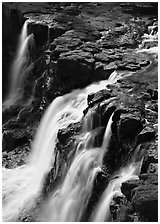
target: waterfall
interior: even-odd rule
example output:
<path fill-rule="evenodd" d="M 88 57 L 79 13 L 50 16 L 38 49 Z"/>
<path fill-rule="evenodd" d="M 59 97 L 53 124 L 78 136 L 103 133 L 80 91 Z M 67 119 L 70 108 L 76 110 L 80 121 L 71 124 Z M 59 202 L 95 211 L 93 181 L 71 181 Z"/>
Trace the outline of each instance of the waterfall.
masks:
<path fill-rule="evenodd" d="M 65 95 L 61 97 L 57 97 L 51 104 L 45 113 L 42 119 L 40 124 L 36 135 L 32 145 L 30 157 L 29 162 L 25 165 L 18 167 L 14 169 L 9 169 L 3 168 L 3 172 L 2 176 L 3 182 L 2 190 L 3 196 L 3 221 L 16 221 L 20 214 L 23 210 L 27 211 L 35 205 L 36 199 L 40 196 L 44 181 L 47 174 L 50 170 L 53 163 L 54 163 L 55 155 L 54 151 L 57 138 L 57 134 L 58 130 L 62 128 L 66 128 L 69 124 L 78 122 L 82 119 L 84 110 L 87 106 L 87 97 L 89 93 L 95 92 L 106 87 L 107 84 L 113 83 L 116 80 L 110 79 L 95 83 L 90 85 L 83 89 L 75 90 L 70 93 Z M 85 192 L 85 184 L 90 187 L 86 188 L 91 192 L 93 181 L 96 175 L 99 170 L 99 164 L 101 164 L 99 157 L 99 149 L 92 149 L 94 150 L 84 152 L 80 151 L 77 158 L 77 162 L 72 164 L 78 163 L 80 167 L 83 167 L 84 162 L 89 160 L 88 165 L 81 171 L 83 182 L 82 180 L 82 185 L 77 186 L 76 191 L 82 186 Z M 86 201 L 90 193 L 85 193 L 84 200 Z M 83 180 L 83 174 L 87 173 L 84 178 Z M 70 173 L 74 170 L 72 167 Z M 70 178 L 68 174 L 66 178 Z M 88 174 L 89 178 L 88 180 L 87 174 Z M 63 190 L 63 194 L 66 192 Z M 73 195 L 75 194 L 73 191 Z"/>
<path fill-rule="evenodd" d="M 129 165 L 128 165 L 119 172 L 116 176 L 116 178 L 113 178 L 108 185 L 102 195 L 98 203 L 95 207 L 91 217 L 91 220 L 89 221 L 96 222 L 107 222 L 111 221 L 110 206 L 112 200 L 114 196 L 120 196 L 122 195 L 121 191 L 121 187 L 122 183 L 128 180 L 140 179 L 138 177 L 138 176 L 140 172 L 142 163 L 142 158 L 141 161 L 135 162 L 133 162 Z"/>
<path fill-rule="evenodd" d="M 7 97 L 4 102 L 3 105 L 4 108 L 8 108 L 16 102 L 16 100 L 20 98 L 19 88 L 21 87 L 25 74 L 25 69 L 27 68 L 29 59 L 28 56 L 28 46 L 29 42 L 33 41 L 33 34 L 30 34 L 28 37 L 27 27 L 28 23 L 28 19 L 24 24 L 22 28 L 21 35 L 20 33 L 19 41 L 15 58 L 11 67 L 10 75 L 10 79 L 9 90 Z"/>
<path fill-rule="evenodd" d="M 97 175 L 101 170 L 102 163 L 103 157 L 110 140 L 111 132 L 112 116 L 111 116 L 107 125 L 102 146 L 102 147 L 98 148 L 94 148 L 92 142 L 88 136 L 90 137 L 90 135 L 87 135 L 87 141 L 85 135 L 84 136 L 79 144 L 80 144 L 85 140 L 86 142 L 83 147 L 75 156 L 62 185 L 59 190 L 52 195 L 48 203 L 42 216 L 44 220 L 57 222 L 58 221 L 67 222 L 72 221 L 70 222 L 80 221 L 87 205 L 93 189 L 94 181 Z M 92 120 L 89 116 L 89 120 L 92 124 Z M 84 125 L 88 125 L 86 122 Z M 84 130 L 88 130 L 85 127 Z M 89 146 L 86 148 L 87 144 Z"/>

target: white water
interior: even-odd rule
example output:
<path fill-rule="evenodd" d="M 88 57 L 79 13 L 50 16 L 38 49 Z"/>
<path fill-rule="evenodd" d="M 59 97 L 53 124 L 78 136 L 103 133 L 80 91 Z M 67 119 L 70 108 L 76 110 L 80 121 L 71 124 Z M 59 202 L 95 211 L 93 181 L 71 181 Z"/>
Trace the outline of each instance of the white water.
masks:
<path fill-rule="evenodd" d="M 112 200 L 114 196 L 120 196 L 122 195 L 121 191 L 121 187 L 122 183 L 128 180 L 140 179 L 138 177 L 141 169 L 142 161 L 142 160 L 138 162 L 133 162 L 129 165 L 122 169 L 121 170 L 116 176 L 118 177 L 113 179 L 112 179 L 109 184 L 106 188 L 101 197 L 99 201 L 92 214 L 91 220 L 89 221 L 96 222 L 107 222 L 112 221 L 111 216 L 110 209 L 110 205 Z"/>
<path fill-rule="evenodd" d="M 20 94 L 19 89 L 21 87 L 25 74 L 25 70 L 29 59 L 28 56 L 28 46 L 29 42 L 33 40 L 33 34 L 30 34 L 28 37 L 27 31 L 27 27 L 28 21 L 26 21 L 23 26 L 20 36 L 16 55 L 11 68 L 10 75 L 9 79 L 10 77 L 9 91 L 7 97 L 4 102 L 3 105 L 4 108 L 8 108 L 15 103 L 16 100 L 20 98 Z"/>
<path fill-rule="evenodd" d="M 140 47 L 140 51 L 139 49 L 138 52 L 145 52 L 149 54 L 153 54 L 158 55 L 158 37 L 158 32 L 155 32 L 154 29 L 156 27 L 153 23 L 153 26 L 149 26 L 148 29 L 148 34 L 146 33 L 144 34 L 142 38 L 143 38 L 141 45 L 138 47 Z M 157 46 L 152 47 L 147 49 L 143 49 L 145 44 L 145 43 L 149 42 L 151 43 L 154 42 L 157 44 Z"/>
<path fill-rule="evenodd" d="M 102 81 L 95 84 L 92 84 L 85 88 L 81 90 L 75 90 L 72 92 L 61 97 L 56 98 L 53 102 L 49 107 L 43 117 L 41 122 L 36 136 L 33 142 L 29 163 L 25 165 L 10 170 L 10 169 L 3 168 L 3 184 L 2 188 L 3 198 L 3 221 L 16 221 L 19 215 L 23 210 L 27 210 L 31 208 L 34 204 L 39 196 L 41 192 L 46 175 L 50 171 L 51 166 L 54 162 L 54 147 L 55 147 L 58 129 L 65 128 L 70 124 L 75 122 L 80 121 L 83 115 L 83 111 L 87 105 L 87 97 L 89 93 L 98 91 L 99 90 L 105 88 L 107 84 L 112 83 L 116 81 L 115 74 L 112 78 L 106 81 Z M 91 179 L 94 178 L 98 166 L 94 165 L 94 170 L 90 176 Z M 92 163 L 92 158 L 90 162 L 88 165 Z M 83 183 L 86 183 L 86 179 L 85 179 Z M 93 153 L 94 155 L 97 153 Z"/>
<path fill-rule="evenodd" d="M 88 201 L 91 195 L 95 178 L 97 175 L 97 173 L 101 171 L 102 161 L 105 152 L 111 137 L 111 132 L 112 116 L 111 116 L 108 123 L 105 133 L 103 143 L 101 148 L 93 148 L 92 142 L 89 137 L 86 143 L 83 148 L 76 154 L 64 180 L 60 189 L 51 196 L 48 203 L 42 216 L 43 216 L 44 221 L 67 222 L 80 221 L 88 203 Z M 88 145 L 88 148 L 84 148 L 87 146 Z M 90 144 L 86 144 L 89 142 Z"/>

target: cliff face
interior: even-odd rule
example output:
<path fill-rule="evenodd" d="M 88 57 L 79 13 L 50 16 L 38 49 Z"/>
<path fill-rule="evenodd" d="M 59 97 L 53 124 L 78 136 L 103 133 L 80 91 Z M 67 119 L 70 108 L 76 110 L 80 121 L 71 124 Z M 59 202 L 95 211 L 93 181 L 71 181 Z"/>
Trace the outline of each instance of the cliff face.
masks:
<path fill-rule="evenodd" d="M 55 98 L 77 88 L 82 88 L 95 81 L 108 79 L 114 70 L 123 77 L 114 84 L 106 87 L 108 88 L 88 96 L 88 106 L 84 112 L 84 120 L 89 110 L 93 115 L 94 129 L 99 128 L 100 130 L 95 138 L 95 146 L 100 147 L 105 128 L 112 113 L 116 112 L 112 128 L 112 140 L 107 154 L 104 159 L 104 172 L 107 178 L 100 177 L 96 181 L 94 189 L 96 197 L 90 198 L 90 204 L 94 203 L 113 173 L 129 161 L 134 149 L 140 144 L 141 152 L 144 156 L 139 182 L 124 182 L 122 188 L 123 198 L 115 198 L 111 206 L 113 221 L 157 221 L 158 217 L 157 204 L 158 197 L 157 188 L 157 133 L 158 113 L 157 56 L 136 50 L 141 44 L 143 48 L 149 48 L 157 45 L 157 40 L 150 42 L 142 42 L 144 33 L 148 33 L 148 29 L 157 19 L 157 3 L 51 3 L 3 3 L 3 75 L 3 96 L 6 95 L 9 78 L 9 68 L 12 62 L 17 44 L 18 37 L 25 20 L 29 19 L 28 34 L 34 33 L 35 47 L 30 49 L 30 67 L 22 85 L 23 96 L 13 105 L 3 111 L 3 167 L 12 168 L 27 163 L 30 146 L 44 111 Z M 70 126 L 65 130 L 59 130 L 56 151 L 57 155 L 55 163 L 46 181 L 44 191 L 47 195 L 53 188 L 53 182 L 58 183 L 64 177 L 63 168 L 64 161 L 70 160 L 69 155 L 75 154 L 70 152 L 76 136 L 80 134 L 81 122 Z M 148 212 L 148 207 L 152 207 L 152 214 Z M 90 205 L 87 211 L 90 213 Z M 156 181 L 151 182 L 152 178 Z"/>

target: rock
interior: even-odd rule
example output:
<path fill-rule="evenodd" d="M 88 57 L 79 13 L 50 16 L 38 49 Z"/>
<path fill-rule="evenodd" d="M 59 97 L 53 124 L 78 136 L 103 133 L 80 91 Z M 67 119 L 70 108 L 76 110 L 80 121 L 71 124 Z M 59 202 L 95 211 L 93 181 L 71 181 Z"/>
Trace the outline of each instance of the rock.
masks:
<path fill-rule="evenodd" d="M 144 148 L 145 152 L 145 153 L 142 166 L 141 171 L 142 173 L 146 173 L 151 162 L 152 163 L 158 163 L 158 144 L 157 146 L 158 142 L 156 141 L 154 141 L 154 142 L 142 144 L 141 147 Z"/>
<path fill-rule="evenodd" d="M 129 201 L 131 201 L 132 195 L 132 190 L 140 185 L 142 182 L 142 181 L 138 179 L 136 180 L 130 180 L 123 182 L 121 188 L 121 192 L 126 196 Z"/>
<path fill-rule="evenodd" d="M 138 141 L 137 139 L 138 143 L 136 144 L 147 142 L 153 140 L 155 137 L 155 130 L 152 128 L 148 126 L 146 126 L 140 133 L 138 136 Z"/>
<path fill-rule="evenodd" d="M 35 42 L 37 47 L 41 47 L 42 45 L 48 41 L 48 26 L 44 23 L 40 22 L 42 23 L 38 22 L 39 23 L 34 22 L 30 22 L 28 25 L 28 31 L 29 33 L 33 33 L 34 35 Z"/>
<path fill-rule="evenodd" d="M 153 89 L 147 89 L 147 94 L 148 92 L 153 100 L 158 100 L 158 91 Z"/>
<path fill-rule="evenodd" d="M 94 55 L 94 59 L 97 61 L 103 62 L 108 64 L 112 61 L 108 56 L 106 53 L 102 52 L 101 53 L 95 54 Z"/>
<path fill-rule="evenodd" d="M 53 49 L 55 45 L 57 49 L 60 45 L 62 49 L 63 46 L 64 49 L 68 49 L 68 51 L 71 50 L 75 50 L 75 48 L 76 48 L 82 44 L 81 39 L 75 36 L 74 38 L 72 34 L 73 33 L 67 32 L 65 33 L 59 37 L 54 40 L 51 45 L 52 50 Z"/>
<path fill-rule="evenodd" d="M 3 109 L 2 112 L 2 120 L 3 118 L 2 122 L 3 124 L 6 123 L 6 122 L 14 117 L 16 117 L 19 112 L 21 108 L 19 105 L 13 105 L 15 106 L 10 106 L 10 108 Z"/>
<path fill-rule="evenodd" d="M 93 59 L 91 54 L 87 52 L 84 52 L 80 50 L 75 50 L 77 51 L 68 51 L 70 52 L 60 54 L 59 58 L 57 62 L 56 75 L 57 78 L 61 84 L 62 85 L 66 85 L 64 86 L 68 89 L 71 89 L 84 86 L 85 85 L 89 83 L 89 81 L 92 77 L 92 69 L 94 60 Z"/>
<path fill-rule="evenodd" d="M 49 36 L 49 41 L 51 42 L 56 38 L 60 36 L 66 32 L 67 28 L 65 26 L 55 22 L 49 25 L 49 32 L 48 30 L 49 34 L 48 33 Z"/>
<path fill-rule="evenodd" d="M 29 142 L 29 137 L 27 132 L 23 129 L 12 129 L 14 130 L 10 130 L 4 131 L 3 136 L 3 151 L 4 151 L 8 152 L 19 146 L 24 145 L 24 144 Z"/>
<path fill-rule="evenodd" d="M 25 145 L 17 147 L 11 151 L 6 153 L 6 151 L 5 151 L 2 153 L 3 161 L 2 163 L 3 167 L 10 169 L 13 169 L 19 166 L 23 165 L 27 163 L 29 159 L 30 148 L 26 143 Z"/>
<path fill-rule="evenodd" d="M 123 115 L 125 114 L 121 115 L 121 118 L 119 128 L 119 135 L 118 133 L 120 141 L 124 139 L 128 138 L 137 134 L 141 131 L 143 127 L 141 119 L 137 117 L 132 114 Z"/>
<path fill-rule="evenodd" d="M 158 220 L 158 188 L 157 186 L 152 184 L 147 184 L 149 185 L 143 185 L 138 187 L 134 189 L 134 194 L 132 200 L 133 206 L 134 204 L 135 209 L 139 215 L 141 221 L 148 221 L 157 222 Z"/>
<path fill-rule="evenodd" d="M 144 185 L 145 183 L 146 185 L 151 184 L 158 185 L 158 174 L 157 173 L 151 174 L 153 173 L 144 173 L 139 175 L 140 180 L 142 180 Z"/>
<path fill-rule="evenodd" d="M 78 134 L 81 128 L 81 123 L 74 123 L 76 124 L 72 124 L 68 126 L 68 127 L 64 129 L 60 129 L 58 132 L 57 137 L 60 144 L 64 146 L 68 143 L 70 138 L 74 136 L 74 138 L 76 134 L 77 136 L 77 132 Z"/>
<path fill-rule="evenodd" d="M 154 173 L 158 174 L 158 163 L 150 163 L 148 168 L 147 173 Z"/>
<path fill-rule="evenodd" d="M 117 67 L 115 64 L 109 64 L 108 66 L 105 64 L 100 62 L 96 62 L 94 66 L 94 74 L 93 72 L 94 80 L 108 79 L 109 77 Z"/>
<path fill-rule="evenodd" d="M 153 3 L 146 2 L 145 4 L 141 3 L 135 3 L 137 4 L 129 3 L 121 3 L 121 6 L 124 12 L 129 13 L 135 14 L 136 13 L 143 15 L 158 15 L 158 12 L 156 7 L 156 3 L 153 2 Z"/>
<path fill-rule="evenodd" d="M 99 92 L 89 94 L 87 99 L 89 107 L 90 106 L 94 105 L 94 104 L 102 101 L 106 99 L 106 100 L 110 98 L 111 96 L 110 90 L 109 92 L 107 89 L 105 89 L 98 91 Z"/>
<path fill-rule="evenodd" d="M 99 52 L 100 50 L 98 44 L 93 42 L 88 41 L 88 42 L 83 43 L 78 49 L 80 49 L 84 51 L 89 52 L 93 54 L 95 54 Z"/>

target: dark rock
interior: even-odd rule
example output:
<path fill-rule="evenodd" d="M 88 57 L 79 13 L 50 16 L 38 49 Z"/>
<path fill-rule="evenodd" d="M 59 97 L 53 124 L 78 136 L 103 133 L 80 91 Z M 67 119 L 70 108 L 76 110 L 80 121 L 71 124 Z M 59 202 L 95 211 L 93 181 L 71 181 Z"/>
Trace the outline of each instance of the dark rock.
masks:
<path fill-rule="evenodd" d="M 140 174 L 139 176 L 140 180 L 142 180 L 143 181 L 145 185 L 151 184 L 156 185 L 158 185 L 158 174 L 157 173 L 151 174 L 153 173 L 143 173 L 145 174 Z"/>
<path fill-rule="evenodd" d="M 29 142 L 29 137 L 27 132 L 23 129 L 13 129 L 15 130 L 4 131 L 3 136 L 3 151 L 9 152 L 10 151 L 17 147 Z"/>
<path fill-rule="evenodd" d="M 151 162 L 152 163 L 158 163 L 158 144 L 157 146 L 158 142 L 156 141 L 154 141 L 154 142 L 142 144 L 141 147 L 144 148 L 145 152 L 146 150 L 144 157 L 142 166 L 141 171 L 141 173 L 146 173 Z"/>
<path fill-rule="evenodd" d="M 136 210 L 140 217 L 141 221 L 148 221 L 157 222 L 158 220 L 158 188 L 157 186 L 152 184 L 147 184 L 149 185 L 143 185 L 138 187 L 134 189 L 134 195 L 132 199 L 132 202 Z"/>
<path fill-rule="evenodd" d="M 87 84 L 91 78 L 92 76 L 92 68 L 94 60 L 93 59 L 91 54 L 86 52 L 80 51 L 71 51 L 67 53 L 64 53 L 60 54 L 57 64 L 56 76 L 57 78 L 61 84 L 61 85 L 65 85 L 68 89 L 72 89 L 77 87 L 81 87 Z"/>
<path fill-rule="evenodd" d="M 149 2 L 145 3 L 146 4 L 140 3 L 141 2 L 135 4 L 131 2 L 132 3 L 121 3 L 121 6 L 124 12 L 129 13 L 131 13 L 135 15 L 135 14 L 148 15 L 158 15 L 157 7 L 157 3 L 156 2 L 150 3 Z"/>
<path fill-rule="evenodd" d="M 158 91 L 156 90 L 151 89 L 147 89 L 147 91 L 150 95 L 153 100 L 158 100 Z"/>
<path fill-rule="evenodd" d="M 104 79 L 108 79 L 109 77 L 118 67 L 116 63 L 117 62 L 112 62 L 106 65 L 105 63 L 97 62 L 96 62 L 94 66 L 94 79 L 97 80 Z"/>
<path fill-rule="evenodd" d="M 37 47 L 41 47 L 44 43 L 48 41 L 48 26 L 44 23 L 40 23 L 30 22 L 28 25 L 28 31 L 29 33 L 33 33 L 34 35 L 35 42 Z"/>
<path fill-rule="evenodd" d="M 60 36 L 65 33 L 67 29 L 65 28 L 67 27 L 60 25 L 62 24 L 54 23 L 52 24 L 50 24 L 48 28 L 49 29 L 48 33 L 49 32 L 48 36 L 49 34 L 49 40 L 47 41 L 51 42 L 56 38 Z"/>
<path fill-rule="evenodd" d="M 155 137 L 155 130 L 153 128 L 146 126 L 140 133 L 138 136 L 138 141 L 137 139 L 138 143 L 142 143 L 150 141 L 154 139 Z"/>
<path fill-rule="evenodd" d="M 81 123 L 74 123 L 76 124 L 72 124 L 68 126 L 68 127 L 64 129 L 60 129 L 58 132 L 57 136 L 59 143 L 65 146 L 69 140 L 68 139 L 74 136 L 75 138 L 75 135 L 79 133 L 81 128 Z"/>
<path fill-rule="evenodd" d="M 55 45 L 57 49 L 60 45 L 62 49 L 62 47 L 65 49 L 72 50 L 76 50 L 74 49 L 83 43 L 81 42 L 80 38 L 76 37 L 73 37 L 72 34 L 73 33 L 67 32 L 65 33 L 61 36 L 54 40 L 51 45 L 52 49 L 53 49 Z"/>
<path fill-rule="evenodd" d="M 90 41 L 86 42 L 79 47 L 78 49 L 82 49 L 81 50 L 89 52 L 93 54 L 98 53 L 100 50 L 98 44 L 97 44 L 93 42 L 88 42 Z"/>
<path fill-rule="evenodd" d="M 119 128 L 119 139 L 122 140 L 128 138 L 137 134 L 142 130 L 143 126 L 140 118 L 137 117 L 132 114 L 130 114 L 124 115 L 123 113 L 123 117 L 121 114 L 121 118 Z"/>
<path fill-rule="evenodd" d="M 95 93 L 93 93 L 89 94 L 87 99 L 88 103 L 89 107 L 90 106 L 94 104 L 102 101 L 106 99 L 109 99 L 111 96 L 110 90 L 109 92 L 107 89 L 103 89 L 105 90 L 101 90 Z"/>
<path fill-rule="evenodd" d="M 10 119 L 9 121 L 5 123 L 2 127 L 3 131 L 9 129 L 25 128 L 26 126 L 26 124 L 22 122 L 18 122 L 20 121 L 17 119 Z"/>
<path fill-rule="evenodd" d="M 150 163 L 147 171 L 149 173 L 154 173 L 158 174 L 158 163 Z"/>
<path fill-rule="evenodd" d="M 132 190 L 140 185 L 142 182 L 142 181 L 138 179 L 136 180 L 130 180 L 123 182 L 121 187 L 121 191 L 127 198 L 127 199 L 131 201 L 132 195 Z"/>

